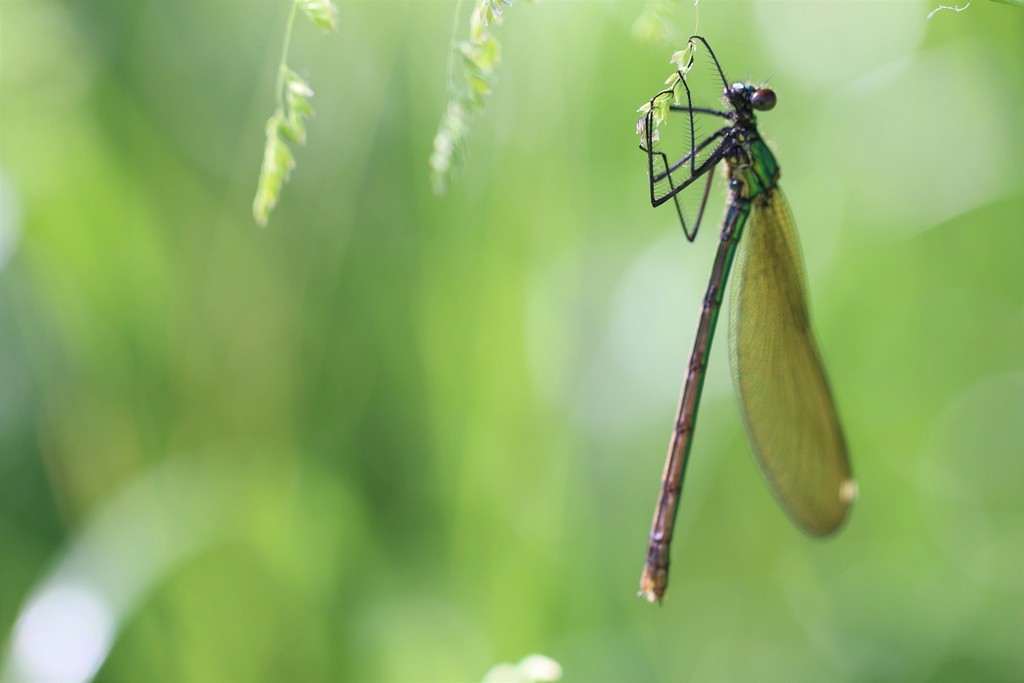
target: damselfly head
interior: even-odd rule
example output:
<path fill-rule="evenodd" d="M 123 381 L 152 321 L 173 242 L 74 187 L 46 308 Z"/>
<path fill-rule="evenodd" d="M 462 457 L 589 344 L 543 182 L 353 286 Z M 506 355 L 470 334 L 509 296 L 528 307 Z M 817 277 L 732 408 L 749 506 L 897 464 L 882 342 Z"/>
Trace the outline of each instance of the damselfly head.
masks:
<path fill-rule="evenodd" d="M 757 88 L 751 85 L 742 83 L 734 83 L 726 90 L 726 99 L 737 109 L 751 109 L 759 111 L 767 111 L 775 107 L 777 99 L 775 92 L 768 88 Z"/>

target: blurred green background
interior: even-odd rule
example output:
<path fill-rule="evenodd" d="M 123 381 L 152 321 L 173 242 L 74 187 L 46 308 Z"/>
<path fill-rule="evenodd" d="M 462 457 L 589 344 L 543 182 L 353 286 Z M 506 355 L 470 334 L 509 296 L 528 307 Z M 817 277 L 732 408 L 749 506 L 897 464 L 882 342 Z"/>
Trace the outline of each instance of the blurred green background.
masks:
<path fill-rule="evenodd" d="M 679 520 L 670 592 L 660 610 L 635 597 L 668 436 L 713 252 L 720 205 L 695 245 L 687 244 L 671 211 L 652 211 L 634 129 L 637 107 L 659 89 L 695 17 L 689 2 L 673 6 L 681 41 L 651 46 L 630 36 L 643 2 L 518 2 L 495 31 L 505 58 L 485 117 L 473 125 L 467 169 L 445 198 L 432 195 L 427 158 L 444 104 L 453 1 L 340 1 L 337 33 L 323 36 L 300 16 L 289 62 L 316 90 L 308 141 L 267 229 L 256 228 L 250 213 L 288 2 L 3 1 L 0 13 L 0 624 L 6 679 L 146 681 L 477 681 L 493 665 L 539 651 L 559 661 L 569 681 L 1020 681 L 1024 675 L 1024 314 L 1024 9 L 984 1 L 925 21 L 931 2 L 702 2 L 699 23 L 732 79 L 768 80 L 780 99 L 760 127 L 775 148 L 803 244 L 817 332 L 844 422 L 861 494 L 846 529 L 825 543 L 804 538 L 777 507 L 749 456 L 730 382 L 724 333 L 715 347 Z M 462 3 L 458 35 L 464 36 L 471 4 Z"/>

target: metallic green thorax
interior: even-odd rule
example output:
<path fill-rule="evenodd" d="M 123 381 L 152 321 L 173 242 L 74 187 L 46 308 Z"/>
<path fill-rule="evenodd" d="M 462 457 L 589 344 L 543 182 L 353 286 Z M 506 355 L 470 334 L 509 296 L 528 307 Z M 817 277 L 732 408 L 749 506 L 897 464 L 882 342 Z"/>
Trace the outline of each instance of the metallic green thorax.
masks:
<path fill-rule="evenodd" d="M 780 171 L 777 161 L 768 147 L 758 135 L 755 129 L 751 128 L 747 138 L 740 141 L 739 152 L 726 158 L 729 180 L 739 183 L 739 187 L 733 187 L 738 199 L 745 200 L 753 200 L 775 189 L 777 185 Z"/>

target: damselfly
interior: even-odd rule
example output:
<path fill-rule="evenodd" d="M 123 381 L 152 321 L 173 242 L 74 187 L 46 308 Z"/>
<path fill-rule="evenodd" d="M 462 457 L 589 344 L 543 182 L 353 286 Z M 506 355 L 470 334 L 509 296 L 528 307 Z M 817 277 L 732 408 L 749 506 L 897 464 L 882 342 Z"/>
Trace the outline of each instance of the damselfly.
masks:
<path fill-rule="evenodd" d="M 704 37 L 692 36 L 688 45 L 689 59 L 669 81 L 674 85 L 651 99 L 637 127 L 642 137 L 641 149 L 647 154 L 652 205 L 657 206 L 673 200 L 688 240 L 695 240 L 716 168 L 722 161 L 728 182 L 728 198 L 719 243 L 703 305 L 670 444 L 641 581 L 641 597 L 660 602 L 666 590 L 671 539 L 712 340 L 727 281 L 736 256 L 730 320 L 730 354 L 734 382 L 750 445 L 778 501 L 796 525 L 815 537 L 830 534 L 844 522 L 855 491 L 842 432 L 809 322 L 802 263 L 792 217 L 778 184 L 780 170 L 775 158 L 757 131 L 755 113 L 773 109 L 777 95 L 768 88 L 727 81 L 718 61 Z M 686 79 L 697 48 L 703 46 L 714 66 L 714 78 L 724 89 L 721 109 L 699 106 Z M 658 117 L 672 115 L 689 126 L 682 156 L 669 157 L 659 140 Z M 701 179 L 703 186 L 694 211 L 687 211 L 679 194 Z M 701 140 L 696 133 L 701 120 L 720 120 L 725 124 Z"/>

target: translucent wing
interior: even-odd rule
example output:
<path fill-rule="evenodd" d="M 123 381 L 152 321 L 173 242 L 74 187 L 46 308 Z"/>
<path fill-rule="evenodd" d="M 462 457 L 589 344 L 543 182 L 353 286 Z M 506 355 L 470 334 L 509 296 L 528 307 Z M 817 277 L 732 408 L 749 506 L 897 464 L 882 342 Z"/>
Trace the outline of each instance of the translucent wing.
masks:
<path fill-rule="evenodd" d="M 730 345 L 733 377 L 749 440 L 755 455 L 778 500 L 796 524 L 810 534 L 820 537 L 836 530 L 845 519 L 855 491 L 841 428 L 810 326 L 800 252 L 789 208 L 779 189 L 756 200 L 752 218 L 739 247 L 732 295 Z"/>

